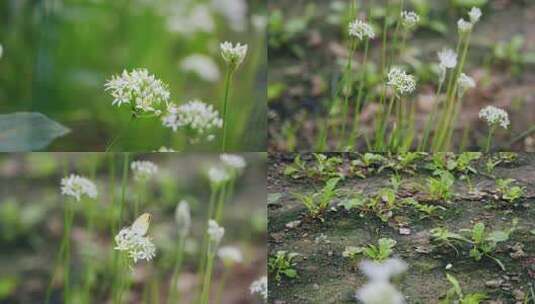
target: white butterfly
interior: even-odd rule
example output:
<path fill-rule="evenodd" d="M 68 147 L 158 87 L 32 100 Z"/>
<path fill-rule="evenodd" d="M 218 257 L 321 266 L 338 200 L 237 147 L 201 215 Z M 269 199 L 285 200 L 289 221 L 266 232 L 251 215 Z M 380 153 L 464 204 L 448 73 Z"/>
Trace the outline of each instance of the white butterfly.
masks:
<path fill-rule="evenodd" d="M 144 213 L 135 220 L 131 227 L 131 231 L 136 234 L 140 236 L 144 236 L 147 232 L 149 227 L 152 216 L 150 213 Z"/>

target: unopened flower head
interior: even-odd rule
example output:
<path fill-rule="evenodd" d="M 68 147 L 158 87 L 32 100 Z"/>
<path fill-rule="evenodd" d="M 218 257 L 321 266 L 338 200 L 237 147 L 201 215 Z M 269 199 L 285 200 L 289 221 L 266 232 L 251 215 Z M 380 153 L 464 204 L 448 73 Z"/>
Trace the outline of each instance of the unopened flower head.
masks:
<path fill-rule="evenodd" d="M 467 33 L 471 31 L 473 27 L 473 25 L 471 22 L 465 21 L 465 20 L 461 18 L 458 22 L 458 29 L 459 33 L 463 34 Z"/>
<path fill-rule="evenodd" d="M 175 219 L 177 224 L 177 228 L 179 235 L 183 238 L 187 236 L 190 230 L 191 226 L 191 214 L 189 205 L 186 200 L 182 200 L 177 206 L 175 212 Z"/>
<path fill-rule="evenodd" d="M 136 263 L 140 260 L 150 261 L 155 257 L 156 251 L 156 247 L 146 235 L 150 221 L 151 216 L 147 212 L 138 218 L 132 225 L 133 226 L 122 228 L 115 237 L 116 247 L 113 249 L 127 252 L 129 257 Z"/>
<path fill-rule="evenodd" d="M 221 167 L 217 166 L 213 166 L 215 167 L 211 167 L 208 171 L 208 177 L 211 183 L 215 184 L 213 185 L 218 185 L 223 183 L 227 181 L 231 178 L 231 176 L 226 168 Z"/>
<path fill-rule="evenodd" d="M 267 276 L 263 276 L 257 280 L 252 282 L 249 288 L 251 294 L 257 294 L 262 297 L 263 301 L 267 301 L 268 295 L 268 283 Z"/>
<path fill-rule="evenodd" d="M 438 56 L 440 63 L 440 65 L 448 69 L 451 69 L 457 66 L 457 58 L 458 56 L 456 52 L 451 49 L 445 48 L 442 51 L 438 52 Z"/>
<path fill-rule="evenodd" d="M 163 125 L 170 128 L 176 132 L 179 128 L 185 130 L 190 137 L 189 140 L 194 143 L 204 140 L 211 141 L 216 137 L 213 133 L 214 129 L 221 128 L 223 124 L 223 120 L 220 118 L 219 113 L 213 106 L 198 100 L 193 100 L 179 106 L 171 105 L 168 109 L 168 113 L 162 117 L 162 121 Z"/>
<path fill-rule="evenodd" d="M 468 14 L 469 14 L 470 20 L 472 24 L 473 24 L 477 23 L 482 15 L 482 13 L 480 9 L 476 7 L 472 7 L 472 8 Z"/>
<path fill-rule="evenodd" d="M 507 129 L 510 123 L 508 115 L 508 113 L 502 109 L 492 106 L 488 106 L 479 111 L 479 116 L 480 118 L 486 120 L 489 126 L 496 126 L 498 125 L 505 129 Z"/>
<path fill-rule="evenodd" d="M 388 80 L 387 84 L 395 90 L 396 94 L 403 95 L 412 93 L 416 87 L 416 82 L 415 77 L 406 73 L 402 68 L 394 67 L 389 71 L 388 76 Z"/>
<path fill-rule="evenodd" d="M 460 74 L 458 81 L 458 95 L 462 97 L 466 91 L 476 86 L 475 80 L 471 77 L 463 73 Z"/>
<path fill-rule="evenodd" d="M 142 181 L 149 179 L 150 177 L 154 175 L 158 172 L 158 168 L 157 165 L 150 161 L 133 161 L 131 164 L 131 168 L 133 172 L 135 180 Z"/>
<path fill-rule="evenodd" d="M 114 99 L 112 105 L 120 106 L 123 104 L 130 104 L 134 113 L 139 113 L 146 112 L 153 113 L 157 115 L 161 115 L 161 109 L 165 109 L 170 99 L 170 94 L 167 85 L 153 75 L 149 74 L 148 70 L 144 69 L 135 69 L 131 72 L 125 71 L 120 75 L 113 76 L 112 79 L 107 81 L 105 85 L 105 90 L 109 92 Z"/>
<path fill-rule="evenodd" d="M 401 20 L 402 26 L 408 29 L 412 29 L 416 27 L 418 24 L 420 20 L 420 18 L 418 14 L 412 11 L 403 11 L 401 14 Z"/>
<path fill-rule="evenodd" d="M 229 266 L 243 262 L 243 255 L 240 249 L 236 247 L 232 246 L 224 246 L 219 249 L 217 253 L 218 257 L 222 260 L 224 265 L 228 267 Z"/>
<path fill-rule="evenodd" d="M 74 197 L 76 201 L 80 201 L 83 195 L 93 199 L 97 198 L 98 192 L 96 186 L 92 181 L 84 177 L 75 174 L 71 174 L 70 176 L 62 178 L 61 183 L 61 194 Z"/>
<path fill-rule="evenodd" d="M 233 169 L 240 171 L 244 169 L 246 165 L 245 159 L 242 156 L 234 154 L 221 154 L 220 156 L 220 160 L 227 166 Z"/>
<path fill-rule="evenodd" d="M 219 226 L 217 222 L 214 220 L 210 219 L 208 224 L 208 228 L 207 232 L 210 240 L 212 250 L 215 252 L 215 250 L 219 244 L 221 240 L 224 235 L 225 230 L 224 228 Z"/>
<path fill-rule="evenodd" d="M 356 37 L 360 40 L 363 40 L 365 38 L 374 39 L 375 37 L 375 33 L 372 27 L 367 23 L 361 20 L 357 19 L 352 22 L 349 25 L 348 31 L 350 36 L 355 37 Z"/>
<path fill-rule="evenodd" d="M 233 69 L 237 68 L 241 64 L 245 58 L 247 53 L 248 48 L 247 44 L 242 45 L 238 42 L 235 46 L 231 42 L 227 42 L 221 43 L 220 46 L 221 55 L 227 64 Z"/>

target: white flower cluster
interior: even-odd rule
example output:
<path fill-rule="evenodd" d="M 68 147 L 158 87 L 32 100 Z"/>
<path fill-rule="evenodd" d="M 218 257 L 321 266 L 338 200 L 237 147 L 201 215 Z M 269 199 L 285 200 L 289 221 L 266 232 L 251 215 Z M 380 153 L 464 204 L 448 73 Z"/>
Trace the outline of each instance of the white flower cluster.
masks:
<path fill-rule="evenodd" d="M 211 167 L 208 171 L 208 177 L 211 183 L 215 184 L 219 184 L 223 183 L 227 181 L 231 178 L 231 176 L 228 171 L 225 168 L 217 166 L 213 166 L 215 167 Z"/>
<path fill-rule="evenodd" d="M 457 58 L 458 56 L 456 52 L 451 49 L 445 48 L 442 51 L 438 52 L 438 56 L 440 63 L 440 65 L 444 67 L 444 68 L 451 69 L 456 67 L 457 63 Z"/>
<path fill-rule="evenodd" d="M 265 301 L 267 301 L 268 295 L 268 283 L 267 276 L 263 276 L 257 280 L 252 282 L 249 288 L 251 294 L 256 294 L 260 295 L 263 299 Z"/>
<path fill-rule="evenodd" d="M 461 73 L 457 82 L 458 84 L 458 93 L 461 98 L 467 90 L 475 87 L 476 85 L 475 80 L 471 77 L 465 74 L 466 73 Z"/>
<path fill-rule="evenodd" d="M 196 74 L 203 80 L 211 82 L 215 82 L 219 80 L 220 76 L 220 72 L 216 64 L 211 57 L 201 54 L 193 54 L 183 59 L 180 64 L 181 69 L 188 72 L 192 72 Z"/>
<path fill-rule="evenodd" d="M 356 297 L 365 304 L 404 304 L 405 302 L 403 295 L 390 283 L 390 278 L 406 271 L 408 267 L 406 263 L 401 260 L 393 258 L 394 259 L 389 259 L 382 263 L 379 263 L 367 261 L 361 262 L 359 266 L 361 271 L 371 280 L 358 290 L 357 289 Z"/>
<path fill-rule="evenodd" d="M 75 174 L 71 174 L 70 176 L 62 178 L 61 183 L 61 194 L 74 197 L 76 201 L 80 201 L 81 197 L 84 196 L 94 199 L 97 197 L 98 193 L 96 185 L 90 180 L 84 177 Z"/>
<path fill-rule="evenodd" d="M 146 235 L 148 228 L 148 222 L 144 224 L 140 230 L 140 226 L 135 226 L 140 224 L 139 219 L 130 227 L 126 227 L 120 230 L 119 232 L 115 237 L 116 247 L 113 249 L 127 252 L 130 258 L 136 263 L 140 260 L 150 261 L 156 256 L 156 247 Z M 140 219 L 145 216 L 144 214 Z"/>
<path fill-rule="evenodd" d="M 134 174 L 134 179 L 139 181 L 143 181 L 149 178 L 154 175 L 158 172 L 158 166 L 152 162 L 150 161 L 133 161 L 131 164 L 131 168 Z"/>
<path fill-rule="evenodd" d="M 213 140 L 215 136 L 211 133 L 214 129 L 222 127 L 223 121 L 220 117 L 218 111 L 213 108 L 213 106 L 198 100 L 194 100 L 178 106 L 172 105 L 168 108 L 168 113 L 164 116 L 162 118 L 163 125 L 170 128 L 175 132 L 180 128 L 184 128 L 189 135 L 193 136 L 189 139 L 193 142 L 196 142 L 202 139 L 205 139 L 209 141 Z"/>
<path fill-rule="evenodd" d="M 123 104 L 130 104 L 134 112 L 146 112 L 153 113 L 157 115 L 161 115 L 161 109 L 166 107 L 170 98 L 170 93 L 166 84 L 152 75 L 145 69 L 135 69 L 131 72 L 124 70 L 122 74 L 114 76 L 105 83 L 105 90 L 109 92 L 114 99 L 112 105 L 120 106 Z"/>
<path fill-rule="evenodd" d="M 240 263 L 243 262 L 243 255 L 240 249 L 236 247 L 232 246 L 224 246 L 219 249 L 217 253 L 218 257 L 222 260 L 224 265 L 228 267 L 234 264 Z"/>
<path fill-rule="evenodd" d="M 227 64 L 228 64 L 234 69 L 238 67 L 242 63 L 245 58 L 248 48 L 247 44 L 242 45 L 238 43 L 234 46 L 232 43 L 227 41 L 220 44 L 221 55 Z"/>
<path fill-rule="evenodd" d="M 478 22 L 482 15 L 482 13 L 480 9 L 476 7 L 472 7 L 472 8 L 468 14 L 470 19 L 470 21 L 465 21 L 462 17 L 458 22 L 458 29 L 461 34 L 467 33 L 471 31 L 472 30 L 474 25 Z"/>
<path fill-rule="evenodd" d="M 417 26 L 420 21 L 420 18 L 418 14 L 412 11 L 403 11 L 401 14 L 401 20 L 402 26 L 408 29 L 412 29 Z"/>
<path fill-rule="evenodd" d="M 479 111 L 479 116 L 480 118 L 486 120 L 489 125 L 492 126 L 500 125 L 502 128 L 507 129 L 510 123 L 508 115 L 508 113 L 502 109 L 492 106 L 488 106 Z"/>
<path fill-rule="evenodd" d="M 349 24 L 349 29 L 348 31 L 350 36 L 355 37 L 356 37 L 360 40 L 362 40 L 365 38 L 374 39 L 375 37 L 375 33 L 372 27 L 367 23 L 361 20 L 357 19 Z"/>
<path fill-rule="evenodd" d="M 186 200 L 182 200 L 177 206 L 175 212 L 175 220 L 177 224 L 177 229 L 179 234 L 181 238 L 183 238 L 187 236 L 190 230 L 191 226 L 191 214 L 189 205 Z"/>
<path fill-rule="evenodd" d="M 388 80 L 387 85 L 392 86 L 396 93 L 400 95 L 409 94 L 413 92 L 416 88 L 416 81 L 414 76 L 408 74 L 402 69 L 397 67 L 393 67 L 389 72 L 387 76 Z"/>
<path fill-rule="evenodd" d="M 212 250 L 215 250 L 221 241 L 224 235 L 225 230 L 224 228 L 219 226 L 217 222 L 214 220 L 210 219 L 208 224 L 208 228 L 207 231 L 210 241 Z"/>
<path fill-rule="evenodd" d="M 234 154 L 221 154 L 220 156 L 220 160 L 227 166 L 233 169 L 240 171 L 244 169 L 246 165 L 246 161 L 245 160 L 242 156 Z"/>

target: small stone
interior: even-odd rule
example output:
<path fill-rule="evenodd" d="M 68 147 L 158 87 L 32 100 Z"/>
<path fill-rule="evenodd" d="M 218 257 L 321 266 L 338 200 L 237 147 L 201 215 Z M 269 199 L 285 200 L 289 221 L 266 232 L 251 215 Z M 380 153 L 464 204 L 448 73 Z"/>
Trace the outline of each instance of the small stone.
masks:
<path fill-rule="evenodd" d="M 286 228 L 291 229 L 298 227 L 301 223 L 301 221 L 300 220 L 296 220 L 294 221 L 288 222 L 285 226 Z"/>
<path fill-rule="evenodd" d="M 409 235 L 411 234 L 411 230 L 410 228 L 406 228 L 402 227 L 400 228 L 399 229 L 399 234 L 402 235 Z"/>
<path fill-rule="evenodd" d="M 516 289 L 512 291 L 514 298 L 518 301 L 523 301 L 525 298 L 525 294 L 522 290 L 518 289 Z"/>
<path fill-rule="evenodd" d="M 500 287 L 500 286 L 503 282 L 503 280 L 499 279 L 501 280 L 490 280 L 485 282 L 485 286 L 489 288 L 496 288 Z"/>
<path fill-rule="evenodd" d="M 320 286 L 316 283 L 314 284 L 313 285 L 313 289 L 318 290 L 320 289 Z"/>
<path fill-rule="evenodd" d="M 333 251 L 328 251 L 328 256 L 333 256 Z"/>

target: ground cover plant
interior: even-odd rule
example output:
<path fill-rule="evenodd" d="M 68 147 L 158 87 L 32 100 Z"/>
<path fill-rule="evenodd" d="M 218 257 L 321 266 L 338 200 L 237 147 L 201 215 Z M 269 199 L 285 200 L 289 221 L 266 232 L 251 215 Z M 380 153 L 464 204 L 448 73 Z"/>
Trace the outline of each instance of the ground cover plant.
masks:
<path fill-rule="evenodd" d="M 265 155 L 259 153 L 194 155 L 185 153 L 130 154 L 126 153 L 31 153 L 2 155 L 0 159 L 0 179 L 2 183 L 0 209 L 0 260 L 2 271 L 0 282 L 0 303 L 264 303 L 267 297 L 265 238 L 266 229 L 265 198 Z"/>
<path fill-rule="evenodd" d="M 298 276 L 290 278 L 282 276 L 278 281 L 273 271 L 267 270 L 270 287 L 269 301 L 292 303 L 390 303 L 427 304 L 479 303 L 484 304 L 535 303 L 535 270 L 532 265 L 535 260 L 535 226 L 534 215 L 535 155 L 528 153 L 519 154 L 511 153 L 413 153 L 390 154 L 326 153 L 322 162 L 335 157 L 339 165 L 333 171 L 340 173 L 336 187 L 337 195 L 331 198 L 321 218 L 315 217 L 304 204 L 290 193 L 320 194 L 326 181 L 311 176 L 287 174 L 286 168 L 294 166 L 297 156 L 304 168 L 313 168 L 319 157 L 311 153 L 290 154 L 271 153 L 268 162 L 268 257 L 274 259 L 280 251 L 293 253 L 292 268 Z M 512 202 L 504 193 L 510 190 L 515 198 Z M 352 167 L 357 167 L 363 175 L 354 175 Z M 489 161 L 496 164 L 491 172 L 487 169 Z"/>
<path fill-rule="evenodd" d="M 266 110 L 265 91 L 266 52 L 265 47 L 265 4 L 256 0 L 218 0 L 202 2 L 191 0 L 119 1 L 69 0 L 58 3 L 52 0 L 37 2 L 23 0 L 14 5 L 4 1 L 0 5 L 0 13 L 4 16 L 0 32 L 0 69 L 4 72 L 0 76 L 0 125 L 8 125 L 11 131 L 0 139 L 0 151 L 32 151 L 44 149 L 58 151 L 153 151 L 157 150 L 246 151 L 265 151 Z"/>
<path fill-rule="evenodd" d="M 535 57 L 535 48 L 529 41 L 533 33 L 533 21 L 528 17 L 535 7 L 530 1 L 421 1 L 417 0 L 373 1 L 364 0 L 291 2 L 274 0 L 270 2 L 268 29 L 271 35 L 268 44 L 270 57 L 268 94 L 269 112 L 269 148 L 273 151 L 458 151 L 520 150 L 532 149 L 534 126 L 532 93 Z"/>

